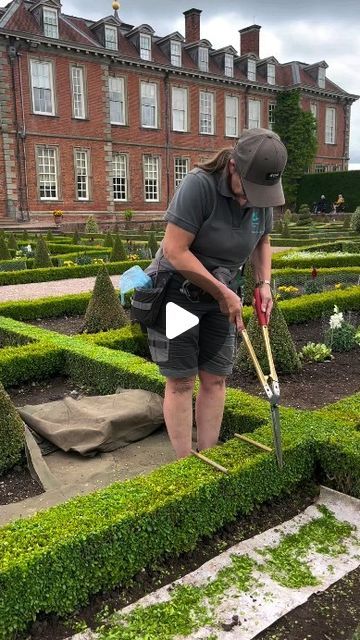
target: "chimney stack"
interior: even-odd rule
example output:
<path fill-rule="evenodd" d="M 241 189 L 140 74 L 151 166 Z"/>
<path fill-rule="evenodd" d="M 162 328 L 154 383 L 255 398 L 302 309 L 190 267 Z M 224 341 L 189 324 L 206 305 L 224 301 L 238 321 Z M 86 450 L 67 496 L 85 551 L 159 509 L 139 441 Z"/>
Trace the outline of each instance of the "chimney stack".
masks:
<path fill-rule="evenodd" d="M 259 33 L 261 26 L 254 24 L 239 31 L 240 35 L 240 56 L 252 53 L 259 57 Z"/>
<path fill-rule="evenodd" d="M 194 8 L 184 11 L 185 21 L 185 40 L 186 44 L 200 41 L 200 15 L 202 11 Z"/>

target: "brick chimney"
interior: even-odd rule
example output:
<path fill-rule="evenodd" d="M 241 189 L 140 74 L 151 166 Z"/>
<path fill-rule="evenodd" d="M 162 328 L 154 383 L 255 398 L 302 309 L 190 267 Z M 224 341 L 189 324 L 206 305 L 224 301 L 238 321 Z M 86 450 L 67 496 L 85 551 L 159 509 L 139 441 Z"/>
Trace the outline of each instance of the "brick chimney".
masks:
<path fill-rule="evenodd" d="M 261 26 L 254 24 L 239 31 L 240 35 L 240 56 L 247 54 L 252 53 L 259 57 L 259 33 Z"/>
<path fill-rule="evenodd" d="M 200 15 L 202 11 L 194 8 L 184 11 L 185 21 L 185 40 L 186 44 L 200 41 Z"/>

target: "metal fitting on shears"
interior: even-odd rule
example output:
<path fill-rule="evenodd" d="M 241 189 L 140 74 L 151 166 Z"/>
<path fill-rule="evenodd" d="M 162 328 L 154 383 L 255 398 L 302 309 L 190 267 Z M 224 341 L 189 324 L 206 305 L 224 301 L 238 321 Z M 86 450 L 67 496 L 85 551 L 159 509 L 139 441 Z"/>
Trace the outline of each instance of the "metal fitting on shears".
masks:
<path fill-rule="evenodd" d="M 190 302 L 198 302 L 199 300 L 199 293 L 195 291 L 190 291 L 189 287 L 194 285 L 188 280 L 184 280 L 179 290 Z"/>

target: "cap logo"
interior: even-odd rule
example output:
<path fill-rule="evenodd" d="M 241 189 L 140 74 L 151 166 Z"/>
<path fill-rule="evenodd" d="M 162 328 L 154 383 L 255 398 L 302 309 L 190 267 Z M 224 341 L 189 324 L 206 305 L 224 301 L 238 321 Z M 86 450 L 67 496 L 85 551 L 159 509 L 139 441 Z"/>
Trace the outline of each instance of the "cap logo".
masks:
<path fill-rule="evenodd" d="M 266 179 L 271 180 L 279 179 L 281 174 L 281 172 L 272 172 L 274 173 L 269 173 L 266 175 Z"/>

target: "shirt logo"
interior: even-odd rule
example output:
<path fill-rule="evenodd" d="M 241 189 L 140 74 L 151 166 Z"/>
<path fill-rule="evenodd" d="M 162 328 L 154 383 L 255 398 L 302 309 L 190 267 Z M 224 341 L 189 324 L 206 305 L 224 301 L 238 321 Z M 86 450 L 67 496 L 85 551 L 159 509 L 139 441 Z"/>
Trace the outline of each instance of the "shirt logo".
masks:
<path fill-rule="evenodd" d="M 259 211 L 258 209 L 254 209 L 252 214 L 251 227 L 252 233 L 257 234 L 259 233 L 260 229 L 260 218 Z"/>

